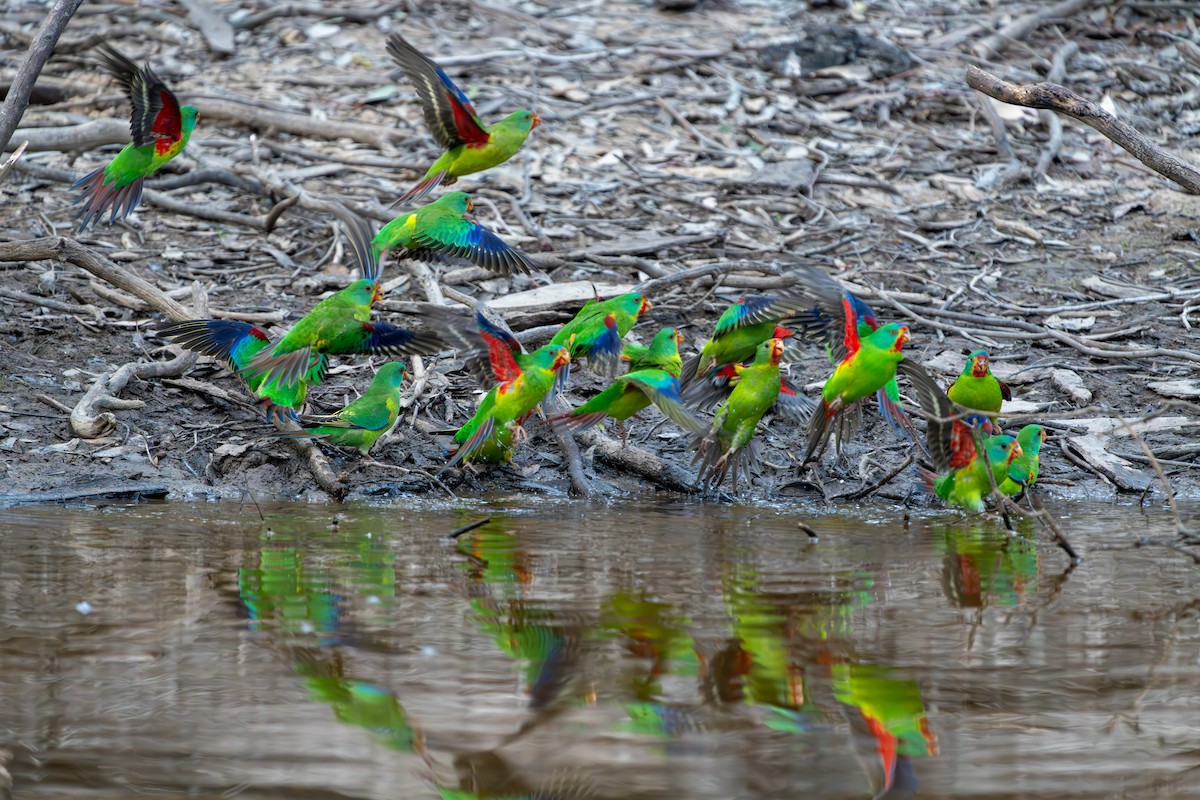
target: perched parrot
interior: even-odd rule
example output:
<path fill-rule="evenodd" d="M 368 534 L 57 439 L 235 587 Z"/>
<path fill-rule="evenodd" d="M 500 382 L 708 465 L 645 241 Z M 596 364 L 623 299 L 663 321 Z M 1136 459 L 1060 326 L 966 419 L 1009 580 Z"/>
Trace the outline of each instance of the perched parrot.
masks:
<path fill-rule="evenodd" d="M 880 328 L 880 324 L 872 308 L 863 300 L 845 289 L 827 273 L 817 267 L 797 267 L 792 271 L 798 280 L 799 290 L 815 304 L 804 317 L 804 326 L 797 326 L 799 337 L 823 342 L 832 363 L 837 364 L 844 334 L 844 316 L 845 300 L 849 301 L 856 315 L 859 339 L 864 339 Z M 919 444 L 919 434 L 899 404 L 899 392 L 894 376 L 876 391 L 877 405 L 881 415 L 898 436 Z"/>
<path fill-rule="evenodd" d="M 1021 428 L 1016 437 L 1022 454 L 1012 461 L 1004 478 L 998 484 L 998 489 L 1003 495 L 1014 496 L 1034 485 L 1038 477 L 1040 449 L 1046 438 L 1046 431 L 1042 425 L 1030 424 Z"/>
<path fill-rule="evenodd" d="M 998 485 L 1005 480 L 1012 463 L 1022 455 L 1021 447 L 1015 437 L 1007 435 L 990 436 L 985 442 L 986 462 L 978 449 L 966 465 L 938 475 L 926 471 L 922 472 L 923 486 L 948 503 L 959 506 L 977 514 L 985 510 L 985 498 L 991 496 L 993 480 Z"/>
<path fill-rule="evenodd" d="M 970 413 L 963 419 L 967 424 L 981 427 L 985 433 L 990 433 L 1003 400 L 1011 400 L 1011 390 L 1008 385 L 994 377 L 990 371 L 988 353 L 983 350 L 976 350 L 970 354 L 960 376 L 947 388 L 947 395 L 952 402 L 964 409 L 980 413 Z"/>
<path fill-rule="evenodd" d="M 681 400 L 678 379 L 661 369 L 644 369 L 621 375 L 606 389 L 573 410 L 552 417 L 547 420 L 557 430 L 565 429 L 577 431 L 587 430 L 609 416 L 616 418 L 623 445 L 627 442 L 624 422 L 653 403 L 668 417 L 694 436 L 703 436 L 707 427 L 688 412 Z"/>
<path fill-rule="evenodd" d="M 525 109 L 516 111 L 491 127 L 484 126 L 467 97 L 449 78 L 444 71 L 398 34 L 394 33 L 388 39 L 387 50 L 417 89 L 426 123 L 434 139 L 446 151 L 431 166 L 422 180 L 400 197 L 397 203 L 409 202 L 423 197 L 439 185 L 454 183 L 458 177 L 482 171 L 507 161 L 520 149 L 531 132 L 541 121 L 535 112 Z"/>
<path fill-rule="evenodd" d="M 401 249 L 407 254 L 421 255 L 429 253 L 466 259 L 477 266 L 502 274 L 531 271 L 532 265 L 524 254 L 510 247 L 488 228 L 463 218 L 473 209 L 473 202 L 465 192 L 450 192 L 417 210 L 399 217 L 385 225 L 372 240 L 372 249 L 377 259 L 382 253 Z"/>
<path fill-rule="evenodd" d="M 847 297 L 843 297 L 844 337 L 840 348 L 834 348 L 835 357 L 839 359 L 831 376 L 824 385 L 821 403 L 809 420 L 806 448 L 801 464 L 806 464 L 816 456 L 826 443 L 831 433 L 831 425 L 836 422 L 841 430 L 845 432 L 846 412 L 860 400 L 878 392 L 895 377 L 898 367 L 903 361 L 903 345 L 908 341 L 909 333 L 907 326 L 897 323 L 886 325 L 861 338 L 854 303 Z"/>
<path fill-rule="evenodd" d="M 681 382 L 686 388 L 708 378 L 725 366 L 746 361 L 754 357 L 759 346 L 768 339 L 789 337 L 793 334 L 787 327 L 790 319 L 803 311 L 803 304 L 795 299 L 767 296 L 742 298 L 729 306 L 718 319 L 712 337 L 706 341 L 698 355 L 688 359 L 683 368 Z"/>
<path fill-rule="evenodd" d="M 386 323 L 368 321 L 372 304 L 383 296 L 379 286 L 380 268 L 369 239 L 369 227 L 359 218 L 354 225 L 347 225 L 346 231 L 364 277 L 320 302 L 291 328 L 270 350 L 261 350 L 241 372 L 248 378 L 262 377 L 259 394 L 279 388 L 291 388 L 331 355 L 344 354 L 383 354 L 392 356 L 432 354 L 445 347 L 442 340 L 432 332 L 416 332 Z"/>
<path fill-rule="evenodd" d="M 682 368 L 682 362 L 678 349 L 682 341 L 682 336 L 676 328 L 664 328 L 657 333 L 649 345 L 641 345 L 633 343 L 624 343 L 621 359 L 629 361 L 629 372 L 647 369 L 660 369 L 678 379 Z"/>
<path fill-rule="evenodd" d="M 1013 436 L 991 436 L 981 442 L 977 437 L 977 431 L 956 417 L 955 408 L 948 397 L 925 371 L 912 364 L 905 373 L 912 383 L 922 410 L 927 415 L 927 450 L 933 463 L 934 471 L 921 469 L 920 473 L 922 486 L 946 502 L 976 513 L 984 511 L 986 498 L 992 495 L 993 485 L 999 486 L 1007 477 L 1014 461 L 1022 456 L 1021 444 Z"/>
<path fill-rule="evenodd" d="M 652 306 L 642 293 L 631 292 L 605 300 L 598 298 L 587 302 L 570 322 L 566 323 L 556 334 L 550 342 L 567 347 L 573 361 L 586 356 L 593 372 L 606 377 L 614 377 L 619 369 L 623 347 L 622 340 L 635 325 L 640 315 Z"/>
<path fill-rule="evenodd" d="M 302 418 L 303 432 L 284 431 L 283 435 L 290 438 L 311 437 L 322 437 L 339 446 L 356 447 L 365 455 L 379 438 L 393 427 L 399 415 L 400 390 L 404 376 L 404 365 L 399 362 L 389 362 L 379 368 L 366 391 L 357 399 L 330 415 L 307 415 Z"/>
<path fill-rule="evenodd" d="M 145 179 L 181 152 L 186 146 L 198 119 L 197 109 L 191 106 L 181 106 L 173 93 L 147 65 L 139 69 L 132 61 L 107 44 L 100 44 L 98 48 L 104 64 L 116 77 L 130 97 L 132 104 L 131 126 L 132 140 L 106 166 L 96 169 L 75 182 L 71 188 L 82 190 L 74 204 L 87 201 L 78 214 L 81 233 L 109 210 L 109 224 L 127 217 L 139 205 Z"/>
<path fill-rule="evenodd" d="M 482 383 L 491 387 L 472 418 L 456 432 L 455 439 L 459 446 L 448 466 L 464 461 L 500 462 L 511 459 L 514 440 L 518 442 L 526 437 L 521 424 L 535 411 L 555 386 L 559 375 L 569 365 L 570 357 L 565 347 L 552 342 L 527 355 L 509 329 L 482 304 L 477 304 L 472 324 L 448 308 L 434 306 L 422 313 L 459 349 L 466 366 Z"/>
<path fill-rule="evenodd" d="M 780 391 L 780 375 L 779 366 L 784 348 L 784 340 L 775 338 L 760 344 L 751 366 L 736 365 L 738 380 L 730 396 L 718 409 L 710 430 L 706 434 L 693 438 L 692 446 L 698 450 L 692 462 L 700 461 L 697 485 L 715 488 L 721 484 L 732 466 L 733 489 L 736 493 L 739 468 L 757 469 L 757 457 L 752 439 L 759 420 L 776 401 Z"/>

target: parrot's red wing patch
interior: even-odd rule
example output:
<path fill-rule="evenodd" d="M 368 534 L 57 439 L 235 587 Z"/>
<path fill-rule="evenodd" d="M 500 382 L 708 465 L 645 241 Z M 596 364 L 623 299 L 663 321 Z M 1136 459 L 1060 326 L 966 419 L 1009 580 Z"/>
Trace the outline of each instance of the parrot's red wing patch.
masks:
<path fill-rule="evenodd" d="M 487 144 L 491 140 L 488 132 L 481 127 L 472 109 L 465 107 L 452 92 L 446 92 L 445 96 L 453 112 L 454 125 L 459 135 L 465 143 L 478 145 Z"/>
<path fill-rule="evenodd" d="M 161 107 L 154 119 L 151 128 L 155 136 L 159 138 L 160 149 L 162 140 L 167 140 L 172 144 L 178 141 L 182 136 L 182 124 L 180 108 L 178 101 L 172 92 L 164 86 L 159 85 L 152 88 L 157 89 Z"/>
<path fill-rule="evenodd" d="M 960 420 L 954 420 L 952 426 L 950 449 L 951 460 L 950 467 L 955 469 L 963 467 L 970 463 L 976 454 L 975 439 L 972 429 Z"/>
<path fill-rule="evenodd" d="M 520 376 L 522 371 L 516 362 L 510 344 L 504 339 L 484 331 L 479 332 L 489 349 L 489 356 L 491 368 L 497 381 L 503 383 L 508 383 Z"/>
<path fill-rule="evenodd" d="M 857 326 L 857 315 L 853 304 L 848 297 L 843 297 L 842 301 L 845 318 L 844 339 L 843 344 L 846 351 L 846 358 L 852 357 L 860 348 L 860 343 Z"/>
<path fill-rule="evenodd" d="M 1002 381 L 998 381 L 1003 400 L 1008 401 L 1012 401 L 1012 391 L 1009 385 Z"/>

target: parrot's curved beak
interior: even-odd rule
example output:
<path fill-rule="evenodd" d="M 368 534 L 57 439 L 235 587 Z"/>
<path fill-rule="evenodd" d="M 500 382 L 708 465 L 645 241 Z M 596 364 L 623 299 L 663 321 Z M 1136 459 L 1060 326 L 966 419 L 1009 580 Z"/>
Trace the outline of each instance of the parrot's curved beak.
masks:
<path fill-rule="evenodd" d="M 532 115 L 531 129 L 538 127 L 541 123 L 541 117 L 537 112 L 533 112 Z"/>
<path fill-rule="evenodd" d="M 467 213 L 471 213 L 474 208 L 474 203 L 473 199 L 468 199 L 467 203 L 466 208 Z"/>
<path fill-rule="evenodd" d="M 380 301 L 384 298 L 384 294 L 380 285 L 377 281 L 374 285 L 374 291 L 373 295 L 372 302 L 376 302 Z"/>
<path fill-rule="evenodd" d="M 644 313 L 652 308 L 652 305 L 648 298 L 643 297 L 639 310 L 639 314 Z"/>
<path fill-rule="evenodd" d="M 902 349 L 904 345 L 908 342 L 910 337 L 908 326 L 901 326 L 897 334 L 894 350 L 898 351 Z"/>

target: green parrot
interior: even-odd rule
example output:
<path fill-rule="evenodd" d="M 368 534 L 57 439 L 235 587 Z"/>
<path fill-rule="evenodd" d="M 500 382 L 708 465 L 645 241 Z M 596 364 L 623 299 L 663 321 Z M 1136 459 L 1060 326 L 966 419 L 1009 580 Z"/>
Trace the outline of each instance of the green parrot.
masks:
<path fill-rule="evenodd" d="M 249 364 L 258 353 L 273 346 L 267 332 L 249 323 L 230 320 L 213 319 L 209 320 L 190 320 L 161 326 L 155 335 L 169 340 L 185 349 L 219 359 L 233 372 L 237 373 Z M 263 383 L 262 377 L 247 378 L 246 383 L 268 421 L 290 419 L 299 424 L 299 411 L 304 405 L 308 386 L 320 384 L 328 362 L 321 360 L 312 367 L 302 380 L 291 386 L 270 386 L 260 394 L 259 390 Z"/>
<path fill-rule="evenodd" d="M 618 373 L 621 359 L 623 339 L 635 325 L 640 315 L 651 308 L 651 304 L 642 293 L 630 292 L 605 300 L 598 298 L 588 301 L 573 318 L 556 333 L 551 342 L 568 348 L 570 356 L 573 361 L 586 356 L 593 372 L 606 377 L 613 377 Z"/>
<path fill-rule="evenodd" d="M 820 453 L 832 432 L 831 425 L 836 422 L 844 434 L 848 410 L 861 400 L 875 394 L 893 379 L 904 358 L 903 347 L 909 338 L 909 328 L 903 324 L 895 323 L 882 326 L 861 339 L 856 308 L 849 296 L 844 296 L 842 302 L 844 318 L 843 337 L 839 347 L 833 347 L 834 357 L 838 359 L 833 372 L 824 385 L 821 403 L 810 417 L 805 452 L 801 464 L 806 464 Z"/>
<path fill-rule="evenodd" d="M 419 199 L 440 185 L 454 183 L 458 177 L 482 171 L 505 162 L 520 149 L 532 131 L 541 121 L 537 113 L 526 109 L 516 111 L 489 128 L 483 124 L 466 96 L 436 64 L 421 53 L 397 33 L 392 33 L 387 44 L 388 52 L 416 87 L 426 123 L 434 139 L 446 151 L 429 168 L 423 179 L 401 196 L 397 204 Z"/>
<path fill-rule="evenodd" d="M 945 502 L 959 506 L 974 513 L 985 511 L 985 499 L 991 495 L 993 482 L 998 486 L 1005 480 L 1012 462 L 1021 456 L 1022 450 L 1015 437 L 1006 435 L 990 436 L 985 443 L 987 463 L 977 449 L 966 465 L 956 468 L 937 476 L 927 472 L 922 473 L 925 486 Z M 989 478 L 988 469 L 989 465 L 991 473 Z"/>
<path fill-rule="evenodd" d="M 370 242 L 370 228 L 358 218 L 346 231 L 364 277 L 320 302 L 269 349 L 258 352 L 240 372 L 248 378 L 262 377 L 259 394 L 295 386 L 299 382 L 306 382 L 314 367 L 322 367 L 329 355 L 350 354 L 423 355 L 435 353 L 444 347 L 442 340 L 434 333 L 413 331 L 382 322 L 370 322 L 369 317 L 372 304 L 383 296 L 379 286 L 380 266 Z"/>
<path fill-rule="evenodd" d="M 657 333 L 648 346 L 631 343 L 623 344 L 622 359 L 628 361 L 630 372 L 646 369 L 660 369 L 678 379 L 682 369 L 682 361 L 678 349 L 682 342 L 682 336 L 676 328 L 664 328 Z"/>
<path fill-rule="evenodd" d="M 552 342 L 530 353 L 525 353 L 511 331 L 483 303 L 476 305 L 473 323 L 447 308 L 434 305 L 422 313 L 450 341 L 456 345 L 469 371 L 482 383 L 491 387 L 473 417 L 455 433 L 455 440 L 459 445 L 447 467 L 463 461 L 481 461 L 496 463 L 511 459 L 514 441 L 518 443 L 526 437 L 522 424 L 548 396 L 571 360 L 566 348 Z"/>
<path fill-rule="evenodd" d="M 793 334 L 788 328 L 789 319 L 802 311 L 802 304 L 795 299 L 767 296 L 743 298 L 732 304 L 722 313 L 717 322 L 712 337 L 705 342 L 699 354 L 691 358 L 684 364 L 680 383 L 688 388 L 711 377 L 726 365 L 743 362 L 753 357 L 761 343 L 772 338 L 787 338 Z"/>
<path fill-rule="evenodd" d="M 96 169 L 75 182 L 71 188 L 82 190 L 74 203 L 86 202 L 79 212 L 81 233 L 109 210 L 109 224 L 129 216 L 140 202 L 145 178 L 157 171 L 186 147 L 198 119 L 197 108 L 190 106 L 181 106 L 172 91 L 157 77 L 148 64 L 139 69 L 132 61 L 106 43 L 98 46 L 104 64 L 124 88 L 132 103 L 131 127 L 132 139 L 106 166 Z"/>
<path fill-rule="evenodd" d="M 759 345 L 752 364 L 748 366 L 738 364 L 735 368 L 738 379 L 729 397 L 718 409 L 709 432 L 693 439 L 692 445 L 697 451 L 692 463 L 700 462 L 696 485 L 715 488 L 721 484 L 732 466 L 733 489 L 736 493 L 739 468 L 757 469 L 757 457 L 752 439 L 758 422 L 779 397 L 781 380 L 779 366 L 784 349 L 783 339 L 773 338 Z"/>
<path fill-rule="evenodd" d="M 627 442 L 624 422 L 653 403 L 668 417 L 694 436 L 703 436 L 707 427 L 694 417 L 683 405 L 678 379 L 661 369 L 644 369 L 621 375 L 606 389 L 573 410 L 550 417 L 547 421 L 557 430 L 584 431 L 599 423 L 608 415 L 616 419 L 623 445 Z"/>
<path fill-rule="evenodd" d="M 400 411 L 400 392 L 404 376 L 404 365 L 400 362 L 389 362 L 379 368 L 366 391 L 357 399 L 330 415 L 307 415 L 301 418 L 304 431 L 285 431 L 283 435 L 290 438 L 321 437 L 336 445 L 348 447 L 357 447 L 365 456 L 377 440 L 394 426 Z"/>
<path fill-rule="evenodd" d="M 1044 426 L 1031 424 L 1021 428 L 1016 437 L 1021 454 L 1012 461 L 1004 478 L 998 484 L 998 489 L 1003 495 L 1014 496 L 1034 485 L 1038 477 L 1040 449 L 1047 436 Z"/>
<path fill-rule="evenodd" d="M 969 425 L 982 427 L 985 433 L 990 433 L 998 413 L 1004 400 L 1011 400 L 1011 388 L 993 376 L 990 370 L 988 353 L 984 350 L 976 350 L 970 354 L 960 376 L 947 388 L 947 395 L 951 401 L 962 408 L 975 412 L 967 415 L 963 420 Z"/>
<path fill-rule="evenodd" d="M 859 341 L 866 339 L 882 326 L 871 306 L 844 287 L 823 270 L 812 266 L 797 265 L 790 271 L 797 281 L 798 290 L 813 303 L 812 307 L 791 322 L 799 338 L 816 341 L 823 344 L 831 363 L 836 365 L 844 354 L 845 305 L 848 300 L 856 316 Z M 875 392 L 879 413 L 898 436 L 920 445 L 920 434 L 899 404 L 900 397 L 896 380 L 894 376 Z M 842 425 L 843 433 L 852 425 Z"/>
<path fill-rule="evenodd" d="M 994 485 L 999 486 L 1006 478 L 1012 462 L 1022 455 L 1020 444 L 1014 436 L 992 436 L 983 441 L 978 438 L 978 431 L 957 417 L 955 406 L 927 372 L 911 364 L 906 374 L 913 386 L 920 406 L 927 419 L 927 450 L 934 467 L 933 471 L 923 469 L 919 472 L 923 488 L 947 502 L 975 513 L 985 511 L 985 499 L 991 496 Z"/>
<path fill-rule="evenodd" d="M 450 192 L 417 210 L 399 217 L 386 224 L 371 241 L 373 252 L 377 259 L 382 253 L 401 249 L 407 254 L 421 255 L 426 253 L 463 258 L 478 266 L 502 274 L 529 273 L 533 266 L 524 254 L 512 248 L 486 227 L 465 219 L 464 215 L 472 211 L 474 202 L 465 192 Z"/>
<path fill-rule="evenodd" d="M 558 371 L 569 364 L 570 358 L 566 348 L 553 344 L 548 344 L 529 354 L 507 352 L 507 358 L 502 353 L 497 357 L 496 376 L 499 384 L 491 389 L 474 416 L 454 435 L 459 446 L 448 466 L 452 466 L 462 461 L 478 460 L 482 461 L 507 460 L 511 458 L 513 441 L 520 442 L 528 437 L 521 425 L 553 389 Z"/>
<path fill-rule="evenodd" d="M 307 395 L 308 386 L 320 383 L 327 367 L 329 354 L 437 352 L 442 346 L 441 340 L 431 334 L 414 332 L 385 323 L 367 322 L 371 304 L 378 298 L 379 264 L 372 256 L 369 241 L 369 225 L 359 218 L 345 229 L 364 277 L 322 301 L 278 342 L 273 343 L 264 331 L 247 323 L 224 320 L 189 320 L 168 324 L 158 329 L 157 334 L 193 351 L 220 359 L 244 378 L 268 417 L 297 421 Z M 280 379 L 273 369 L 259 369 L 264 360 L 292 369 Z"/>

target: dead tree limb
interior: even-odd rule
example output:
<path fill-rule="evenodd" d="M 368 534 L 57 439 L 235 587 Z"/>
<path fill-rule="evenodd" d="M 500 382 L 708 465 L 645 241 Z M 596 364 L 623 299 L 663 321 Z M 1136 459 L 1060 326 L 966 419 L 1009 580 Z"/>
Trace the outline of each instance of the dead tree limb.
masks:
<path fill-rule="evenodd" d="M 1044 83 L 1018 85 L 1007 82 L 972 65 L 967 68 L 966 81 L 969 86 L 991 97 L 1006 103 L 1039 109 L 1047 109 L 1073 118 L 1090 126 L 1129 152 L 1145 165 L 1175 182 L 1191 193 L 1200 195 L 1200 169 L 1168 152 L 1126 123 L 1118 119 L 1095 103 L 1058 84 Z"/>
<path fill-rule="evenodd" d="M 70 19 L 81 4 L 83 0 L 58 0 L 50 10 L 34 38 L 26 55 L 13 80 L 5 101 L 0 110 L 0 153 L 5 150 L 28 104 L 29 97 L 35 82 Z"/>

